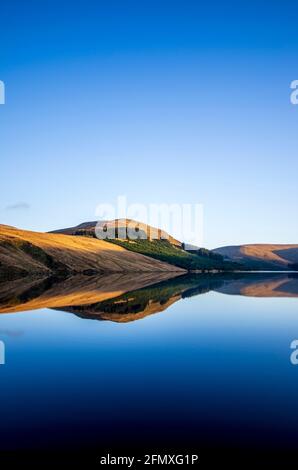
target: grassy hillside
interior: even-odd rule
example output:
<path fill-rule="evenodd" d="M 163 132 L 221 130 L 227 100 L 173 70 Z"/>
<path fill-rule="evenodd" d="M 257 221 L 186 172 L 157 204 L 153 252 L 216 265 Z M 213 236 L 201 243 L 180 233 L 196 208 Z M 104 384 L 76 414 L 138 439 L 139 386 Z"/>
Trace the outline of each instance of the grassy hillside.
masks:
<path fill-rule="evenodd" d="M 142 254 L 160 261 L 191 271 L 200 270 L 224 270 L 228 271 L 241 269 L 241 265 L 231 262 L 225 262 L 222 256 L 209 250 L 201 248 L 193 251 L 186 251 L 183 243 L 171 236 L 165 231 L 131 219 L 114 219 L 116 220 L 103 221 L 99 224 L 106 236 L 105 240 L 133 252 Z M 83 223 L 74 227 L 57 230 L 51 233 L 60 233 L 75 236 L 96 237 L 95 230 L 97 223 L 96 221 Z M 135 230 L 131 237 L 130 229 Z M 136 240 L 136 234 L 139 234 Z"/>
<path fill-rule="evenodd" d="M 95 237 L 96 228 L 103 232 L 105 235 L 105 239 L 135 239 L 135 238 L 151 240 L 155 239 L 156 240 L 166 239 L 174 246 L 182 247 L 182 243 L 163 230 L 144 223 L 142 223 L 132 219 L 113 219 L 115 220 L 103 221 L 97 221 L 85 222 L 73 227 L 53 231 L 50 233 L 59 233 L 69 235 Z"/>
<path fill-rule="evenodd" d="M 106 272 L 149 272 L 153 271 L 160 272 L 181 272 L 179 268 L 139 254 L 128 251 L 124 248 L 95 238 L 42 233 L 16 229 L 16 228 L 0 225 L 0 279 L 16 278 L 30 274 L 37 274 L 41 276 L 81 273 L 88 274 Z"/>
<path fill-rule="evenodd" d="M 241 267 L 235 263 L 224 262 L 222 257 L 216 257 L 202 256 L 199 252 L 195 252 L 195 255 L 171 244 L 168 240 L 155 240 L 151 241 L 147 240 L 116 240 L 109 240 L 109 242 L 127 249 L 134 252 L 141 253 L 152 258 L 174 265 L 187 270 L 231 270 L 238 269 Z"/>
<path fill-rule="evenodd" d="M 239 262 L 250 269 L 255 270 L 296 270 L 298 263 L 298 245 L 261 244 L 248 244 L 250 245 L 229 246 L 218 248 L 213 251 L 235 262 Z"/>

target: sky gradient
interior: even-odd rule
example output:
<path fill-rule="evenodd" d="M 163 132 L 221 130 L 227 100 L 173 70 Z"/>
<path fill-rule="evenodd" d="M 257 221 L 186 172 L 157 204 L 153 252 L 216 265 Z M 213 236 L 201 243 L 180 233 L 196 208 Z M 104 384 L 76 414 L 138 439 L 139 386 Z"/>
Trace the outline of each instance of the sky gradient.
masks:
<path fill-rule="evenodd" d="M 0 106 L 0 155 L 1 161 L 0 222 L 28 229 L 47 231 L 94 219 L 97 205 L 104 202 L 115 203 L 118 195 L 126 195 L 130 203 L 202 203 L 204 207 L 204 246 L 211 248 L 224 245 L 247 243 L 298 243 L 297 186 L 298 158 L 298 107 L 290 103 L 290 83 L 298 77 L 298 4 L 294 1 L 207 2 L 203 5 L 196 1 L 107 2 L 77 1 L 73 3 L 52 1 L 1 2 L 0 57 L 0 79 L 6 84 L 6 104 Z"/>

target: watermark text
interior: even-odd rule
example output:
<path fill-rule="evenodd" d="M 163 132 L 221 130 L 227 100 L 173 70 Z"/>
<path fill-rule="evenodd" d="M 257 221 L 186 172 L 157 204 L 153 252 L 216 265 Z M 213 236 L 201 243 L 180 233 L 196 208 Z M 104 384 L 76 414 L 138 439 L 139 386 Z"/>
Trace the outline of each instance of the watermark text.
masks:
<path fill-rule="evenodd" d="M 97 238 L 102 239 L 128 239 L 132 240 L 145 239 L 151 240 L 162 239 L 167 240 L 171 238 L 185 242 L 188 249 L 203 246 L 203 205 L 199 203 L 192 204 L 188 203 L 180 204 L 167 203 L 153 204 L 128 203 L 126 196 L 118 196 L 116 204 L 104 203 L 98 205 L 96 209 L 96 215 L 99 220 L 95 230 Z"/>
<path fill-rule="evenodd" d="M 298 80 L 294 80 L 293 82 L 292 80 L 290 87 L 293 91 L 292 91 L 290 96 L 290 100 L 293 105 L 298 105 Z"/>
<path fill-rule="evenodd" d="M 4 105 L 5 103 L 5 86 L 4 82 L 0 80 L 0 105 Z"/>
<path fill-rule="evenodd" d="M 0 365 L 4 365 L 5 363 L 5 345 L 3 341 L 0 341 Z"/>
<path fill-rule="evenodd" d="M 290 359 L 292 365 L 298 365 L 298 341 L 297 339 L 292 341 L 290 347 L 293 351 L 291 354 Z"/>

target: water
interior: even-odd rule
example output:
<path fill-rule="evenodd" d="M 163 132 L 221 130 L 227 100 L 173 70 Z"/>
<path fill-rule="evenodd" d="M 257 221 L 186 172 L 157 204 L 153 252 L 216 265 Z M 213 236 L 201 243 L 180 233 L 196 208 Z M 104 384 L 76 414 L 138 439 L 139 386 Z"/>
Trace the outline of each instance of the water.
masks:
<path fill-rule="evenodd" d="M 86 284 L 79 299 L 84 305 L 78 305 L 22 311 L 31 302 L 47 296 L 49 305 L 58 304 L 55 285 L 43 291 L 36 289 L 31 297 L 23 293 L 13 301 L 2 293 L 3 310 L 11 311 L 0 315 L 0 337 L 5 347 L 5 365 L 0 365 L 0 450 L 5 451 L 41 450 L 70 452 L 78 451 L 98 456 L 107 451 L 118 453 L 128 449 L 132 452 L 175 449 L 184 452 L 196 450 L 207 461 L 217 451 L 222 456 L 247 456 L 261 453 L 267 457 L 290 456 L 298 446 L 298 366 L 293 363 L 292 341 L 298 338 L 298 277 L 276 274 L 245 276 L 194 276 L 173 280 L 139 290 L 95 303 L 86 303 Z"/>

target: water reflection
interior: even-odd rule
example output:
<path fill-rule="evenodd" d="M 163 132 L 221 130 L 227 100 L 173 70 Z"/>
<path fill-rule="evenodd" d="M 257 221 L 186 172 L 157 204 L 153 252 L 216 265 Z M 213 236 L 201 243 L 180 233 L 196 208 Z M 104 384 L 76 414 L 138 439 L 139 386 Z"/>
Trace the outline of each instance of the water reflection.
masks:
<path fill-rule="evenodd" d="M 165 310 L 180 299 L 199 295 L 212 291 L 224 294 L 257 297 L 298 297 L 298 274 L 293 273 L 266 273 L 200 274 L 184 275 L 169 279 L 169 274 L 146 273 L 136 276 L 119 274 L 96 276 L 76 276 L 61 280 L 50 278 L 40 280 L 27 278 L 0 284 L 0 313 L 12 313 L 43 308 L 49 308 L 70 312 L 83 318 L 102 320 L 110 320 L 116 322 L 130 322 Z"/>
<path fill-rule="evenodd" d="M 225 452 L 229 469 L 231 459 L 242 461 L 251 458 L 260 465 L 260 454 L 264 454 L 264 462 L 281 460 L 280 468 L 285 468 L 285 458 L 296 451 L 298 439 L 298 412 L 297 399 L 298 379 L 297 350 L 298 327 L 297 302 L 290 297 L 298 297 L 298 276 L 290 274 L 237 273 L 181 276 L 170 279 L 151 274 L 134 276 L 117 275 L 96 277 L 78 276 L 62 280 L 52 279 L 24 279 L 0 285 L 0 312 L 23 313 L 0 315 L 0 339 L 5 347 L 5 365 L 0 367 L 0 450 L 45 452 L 46 457 L 53 452 L 65 452 L 67 459 L 77 451 L 95 460 L 107 450 L 122 455 L 134 455 L 138 452 L 198 453 L 209 463 L 212 455 L 219 456 L 221 461 Z M 147 316 L 143 321 L 133 321 Z"/>

